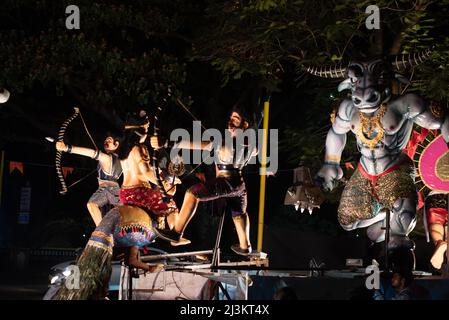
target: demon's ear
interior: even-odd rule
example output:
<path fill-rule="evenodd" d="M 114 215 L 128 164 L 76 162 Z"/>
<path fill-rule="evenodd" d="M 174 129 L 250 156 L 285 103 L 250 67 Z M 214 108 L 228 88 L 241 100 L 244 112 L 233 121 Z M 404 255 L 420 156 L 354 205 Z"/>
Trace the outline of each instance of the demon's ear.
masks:
<path fill-rule="evenodd" d="M 399 73 L 395 73 L 394 76 L 397 81 L 404 84 L 410 84 L 410 82 L 408 78 L 403 75 Z"/>
<path fill-rule="evenodd" d="M 350 78 L 348 78 L 341 82 L 338 86 L 338 92 L 342 92 L 340 91 L 351 89 L 351 82 Z"/>

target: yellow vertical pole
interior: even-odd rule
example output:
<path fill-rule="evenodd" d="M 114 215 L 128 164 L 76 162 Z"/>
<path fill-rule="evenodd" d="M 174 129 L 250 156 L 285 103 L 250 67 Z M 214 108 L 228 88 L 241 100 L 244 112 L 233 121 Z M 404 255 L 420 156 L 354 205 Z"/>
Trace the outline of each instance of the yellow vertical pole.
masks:
<path fill-rule="evenodd" d="M 2 195 L 3 177 L 3 176 L 5 156 L 5 151 L 3 150 L 1 151 L 0 168 L 0 205 L 1 207 Z"/>
<path fill-rule="evenodd" d="M 269 101 L 264 101 L 264 112 L 263 131 L 262 152 L 260 178 L 259 208 L 258 231 L 257 247 L 257 251 L 262 252 L 263 236 L 264 218 L 265 198 L 266 176 L 267 154 L 268 134 L 269 112 Z"/>

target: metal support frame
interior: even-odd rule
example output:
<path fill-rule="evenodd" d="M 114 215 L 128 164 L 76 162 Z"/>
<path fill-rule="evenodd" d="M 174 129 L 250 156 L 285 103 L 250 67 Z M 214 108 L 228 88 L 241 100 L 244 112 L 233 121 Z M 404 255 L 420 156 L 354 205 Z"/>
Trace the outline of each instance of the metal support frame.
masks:
<path fill-rule="evenodd" d="M 216 239 L 213 251 L 213 254 L 211 264 L 211 268 L 212 270 L 217 268 L 219 264 L 219 260 L 220 250 L 219 246 L 220 246 L 221 237 L 223 229 L 224 221 L 227 209 L 226 205 L 220 218 L 220 221 Z"/>
<path fill-rule="evenodd" d="M 198 255 L 208 255 L 212 254 L 211 264 L 192 264 L 194 265 L 175 266 L 164 269 L 167 271 L 184 271 L 190 272 L 196 269 L 210 269 L 213 273 L 221 267 L 244 266 L 256 266 L 258 267 L 263 266 L 268 267 L 268 259 L 263 255 L 258 259 L 242 262 L 236 262 L 220 263 L 220 245 L 224 222 L 227 210 L 226 206 L 221 215 L 216 238 L 213 250 L 208 250 L 188 252 L 162 254 L 156 255 L 142 256 L 141 261 L 154 261 L 169 258 L 182 257 L 186 257 Z M 132 300 L 133 288 L 132 279 L 135 274 L 132 267 L 127 266 L 129 275 L 128 282 L 128 300 Z M 226 289 L 221 282 L 217 281 L 217 288 L 222 291 L 228 300 L 232 300 Z M 136 275 L 140 275 L 138 271 Z"/>
<path fill-rule="evenodd" d="M 186 257 L 200 255 L 205 255 L 212 254 L 214 250 L 205 250 L 201 251 L 184 252 L 180 253 L 172 253 L 166 254 L 150 255 L 141 257 L 141 261 L 145 262 L 146 261 L 163 260 L 161 259 L 171 258 Z"/>
<path fill-rule="evenodd" d="M 133 288 L 132 280 L 133 276 L 132 267 L 128 265 L 128 290 L 127 292 L 128 296 L 128 300 L 132 300 Z"/>
<path fill-rule="evenodd" d="M 385 270 L 388 271 L 390 270 L 388 252 L 388 245 L 390 241 L 390 210 L 388 209 L 386 209 L 386 216 L 385 221 L 386 219 L 385 234 Z"/>
<path fill-rule="evenodd" d="M 228 300 L 232 300 L 229 294 L 225 288 L 224 287 L 222 283 L 218 281 L 217 283 L 218 283 L 219 290 L 220 288 Z M 218 290 L 217 297 L 217 301 L 218 299 L 219 291 Z"/>

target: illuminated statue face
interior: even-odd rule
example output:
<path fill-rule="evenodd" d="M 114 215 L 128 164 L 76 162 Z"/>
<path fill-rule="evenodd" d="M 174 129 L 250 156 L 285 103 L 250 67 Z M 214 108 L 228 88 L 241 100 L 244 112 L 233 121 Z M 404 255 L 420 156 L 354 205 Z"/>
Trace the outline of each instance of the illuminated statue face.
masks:
<path fill-rule="evenodd" d="M 232 137 L 235 137 L 236 133 L 236 129 L 239 129 L 246 130 L 248 126 L 248 124 L 245 120 L 244 122 L 242 118 L 237 112 L 232 112 L 229 118 L 228 123 L 228 129 L 231 134 Z"/>
<path fill-rule="evenodd" d="M 104 149 L 106 153 L 111 153 L 115 151 L 118 147 L 119 146 L 119 142 L 114 140 L 114 138 L 110 136 L 108 136 L 104 141 Z"/>
<path fill-rule="evenodd" d="M 404 76 L 400 72 L 408 68 L 417 66 L 431 57 L 432 50 L 428 49 L 423 52 L 389 56 L 381 58 L 376 58 L 366 61 L 351 61 L 348 66 L 343 66 L 342 63 L 329 66 L 310 66 L 306 68 L 307 72 L 319 77 L 336 79 L 341 78 L 346 79 L 338 85 L 338 91 L 351 90 L 353 104 L 360 112 L 368 114 L 372 113 L 379 109 L 383 103 L 386 103 L 391 97 L 392 85 L 392 81 L 397 81 L 406 84 L 410 83 L 409 79 Z"/>
<path fill-rule="evenodd" d="M 382 102 L 390 95 L 389 67 L 382 59 L 378 59 L 368 62 L 351 62 L 348 67 L 348 79 L 350 84 L 350 88 L 352 92 L 352 100 L 354 105 L 360 112 L 367 113 L 371 113 L 376 111 L 380 107 Z"/>

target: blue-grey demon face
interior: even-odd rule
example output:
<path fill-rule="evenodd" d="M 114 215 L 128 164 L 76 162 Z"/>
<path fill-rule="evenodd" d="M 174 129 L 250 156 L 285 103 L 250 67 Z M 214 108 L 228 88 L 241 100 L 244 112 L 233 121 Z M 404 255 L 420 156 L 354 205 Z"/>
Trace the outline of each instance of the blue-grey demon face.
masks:
<path fill-rule="evenodd" d="M 391 80 L 394 76 L 391 66 L 384 59 L 377 59 L 367 62 L 362 62 L 354 61 L 350 62 L 347 68 L 347 79 L 340 83 L 338 90 L 341 91 L 346 89 L 350 89 L 352 93 L 352 99 L 354 106 L 364 113 L 370 113 L 374 112 L 380 107 L 382 103 L 388 101 L 391 95 Z"/>
<path fill-rule="evenodd" d="M 396 72 L 419 65 L 431 56 L 432 51 L 429 49 L 423 52 L 392 56 L 365 61 L 352 61 L 346 66 L 341 64 L 331 66 L 307 67 L 306 71 L 316 76 L 327 78 L 341 78 L 346 79 L 338 85 L 338 91 L 351 90 L 352 94 L 352 101 L 354 105 L 360 112 L 369 113 L 375 112 L 382 104 L 390 99 L 391 93 L 391 87 L 394 80 L 404 83 L 409 83 L 408 79 Z"/>

